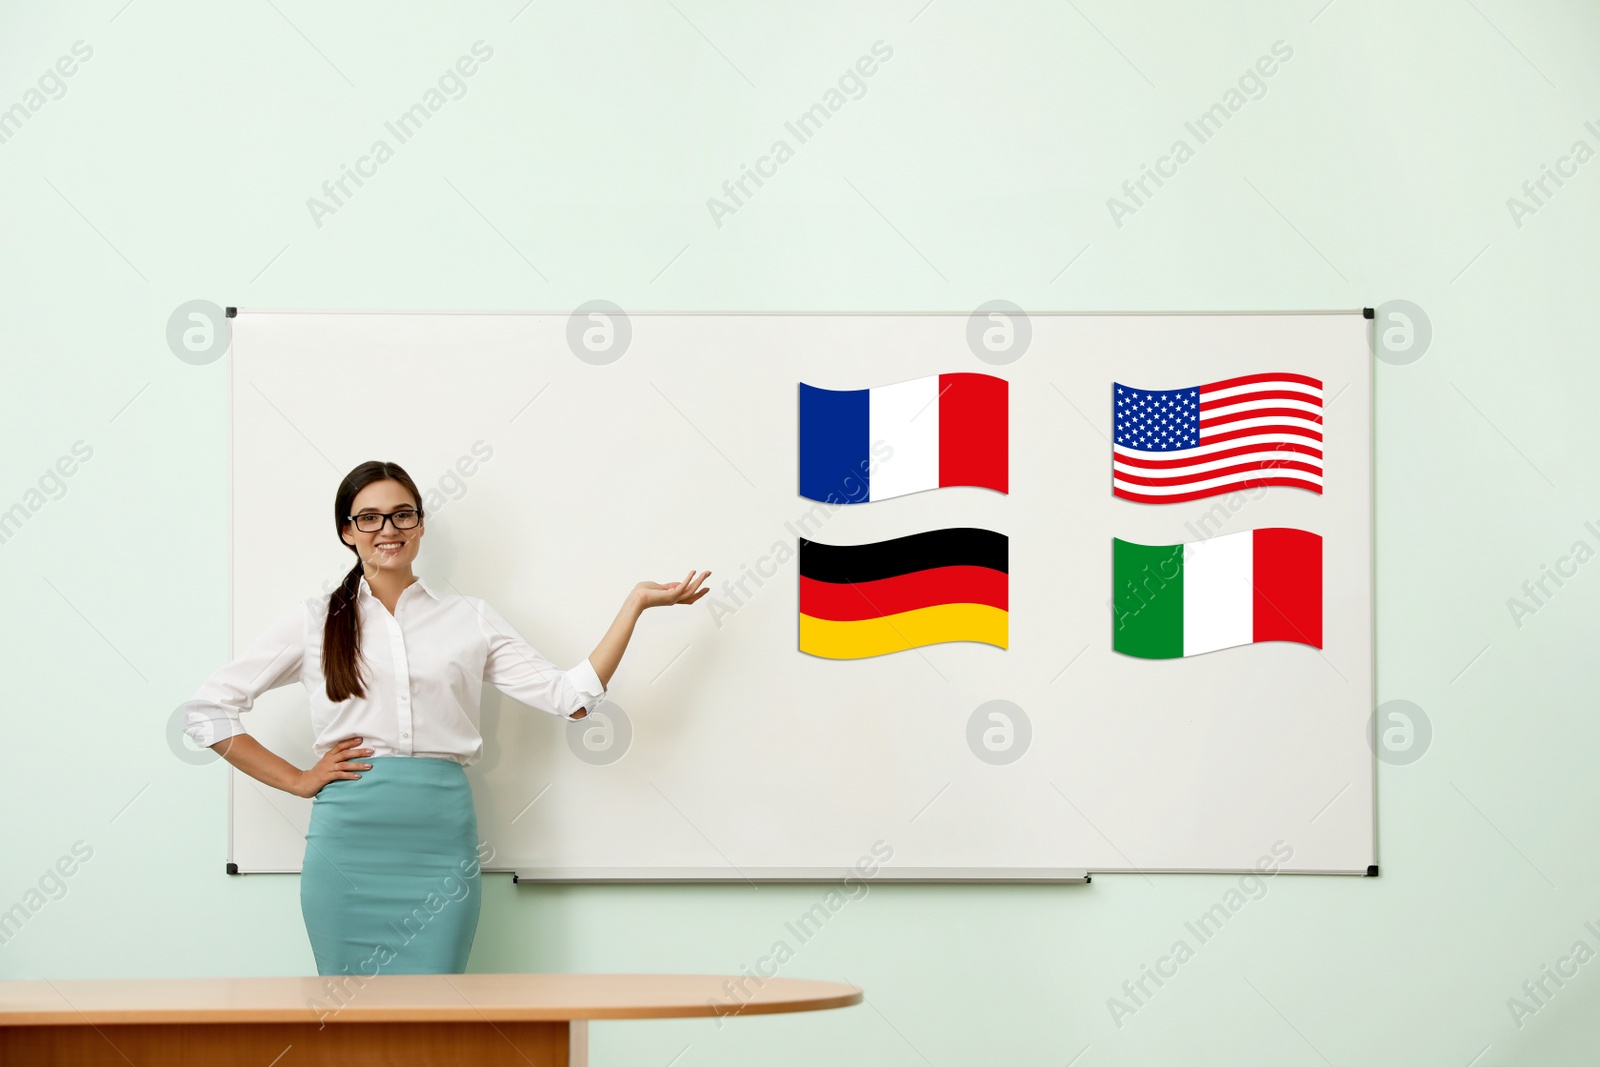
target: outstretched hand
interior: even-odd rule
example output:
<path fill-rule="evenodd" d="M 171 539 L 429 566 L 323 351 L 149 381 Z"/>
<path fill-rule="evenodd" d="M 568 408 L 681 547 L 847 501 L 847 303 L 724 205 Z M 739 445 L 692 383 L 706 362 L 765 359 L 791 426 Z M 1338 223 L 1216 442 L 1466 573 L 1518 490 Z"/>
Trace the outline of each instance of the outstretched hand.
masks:
<path fill-rule="evenodd" d="M 702 585 L 711 571 L 696 572 L 691 570 L 686 580 L 663 584 L 645 581 L 637 584 L 633 592 L 641 608 L 681 604 L 694 604 L 710 590 Z"/>
<path fill-rule="evenodd" d="M 589 657 L 589 661 L 602 686 L 607 686 L 623 655 L 637 621 L 645 608 L 677 604 L 694 604 L 710 590 L 702 585 L 711 571 L 696 572 L 691 570 L 685 580 L 664 584 L 646 581 L 638 583 L 630 592 L 613 623 Z"/>

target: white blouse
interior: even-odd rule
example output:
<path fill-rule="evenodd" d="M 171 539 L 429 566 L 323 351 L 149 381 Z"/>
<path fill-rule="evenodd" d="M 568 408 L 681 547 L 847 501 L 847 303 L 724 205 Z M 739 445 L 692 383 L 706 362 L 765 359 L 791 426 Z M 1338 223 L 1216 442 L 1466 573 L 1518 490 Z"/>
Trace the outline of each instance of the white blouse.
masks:
<path fill-rule="evenodd" d="M 298 680 L 308 689 L 315 755 L 319 759 L 341 739 L 360 735 L 373 754 L 449 758 L 469 767 L 481 758 L 480 699 L 484 679 L 523 704 L 569 719 L 599 703 L 606 691 L 588 658 L 565 672 L 553 666 L 482 598 L 435 595 L 419 578 L 400 593 L 393 615 L 372 593 L 364 576 L 357 595 L 366 696 L 335 703 L 328 700 L 321 660 L 324 625 L 331 596 L 308 598 L 280 619 L 204 683 L 186 707 L 185 732 L 203 748 L 245 731 L 240 718 L 262 693 Z"/>

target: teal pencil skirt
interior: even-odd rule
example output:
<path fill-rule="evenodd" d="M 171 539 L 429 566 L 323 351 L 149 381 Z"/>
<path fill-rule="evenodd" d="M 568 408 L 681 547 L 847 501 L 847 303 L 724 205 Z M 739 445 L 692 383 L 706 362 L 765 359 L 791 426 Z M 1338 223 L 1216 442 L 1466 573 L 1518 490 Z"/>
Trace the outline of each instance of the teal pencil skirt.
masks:
<path fill-rule="evenodd" d="M 331 780 L 314 796 L 300 885 L 302 910 L 319 975 L 435 974 L 464 972 L 479 918 L 481 895 L 476 819 L 471 790 L 463 766 L 452 760 L 428 757 L 383 756 L 363 758 L 373 766 L 358 779 Z"/>

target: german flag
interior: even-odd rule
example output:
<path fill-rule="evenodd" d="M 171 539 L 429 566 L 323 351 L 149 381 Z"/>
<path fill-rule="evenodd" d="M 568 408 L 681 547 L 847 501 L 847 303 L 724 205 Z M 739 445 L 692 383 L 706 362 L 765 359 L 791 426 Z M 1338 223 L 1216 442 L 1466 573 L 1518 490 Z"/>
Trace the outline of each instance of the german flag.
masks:
<path fill-rule="evenodd" d="M 869 544 L 838 546 L 800 539 L 799 650 L 825 659 L 865 658 L 943 642 L 970 641 L 1008 647 L 1008 537 L 978 528 L 949 528 Z"/>

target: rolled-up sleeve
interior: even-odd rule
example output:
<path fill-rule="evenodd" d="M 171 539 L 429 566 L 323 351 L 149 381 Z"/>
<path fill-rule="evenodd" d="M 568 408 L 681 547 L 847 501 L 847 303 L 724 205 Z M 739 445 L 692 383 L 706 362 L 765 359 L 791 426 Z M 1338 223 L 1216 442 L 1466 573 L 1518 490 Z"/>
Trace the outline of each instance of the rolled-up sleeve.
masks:
<path fill-rule="evenodd" d="M 184 730 L 198 746 L 207 747 L 233 736 L 247 732 L 240 721 L 240 714 L 251 709 L 261 694 L 299 679 L 305 654 L 309 607 L 304 601 L 279 619 L 227 664 L 213 673 L 185 705 Z"/>
<path fill-rule="evenodd" d="M 571 720 L 592 709 L 604 698 L 606 691 L 588 658 L 564 672 L 536 651 L 488 602 L 477 600 L 479 624 L 488 644 L 484 675 L 486 680 L 508 696 L 532 707 Z"/>

